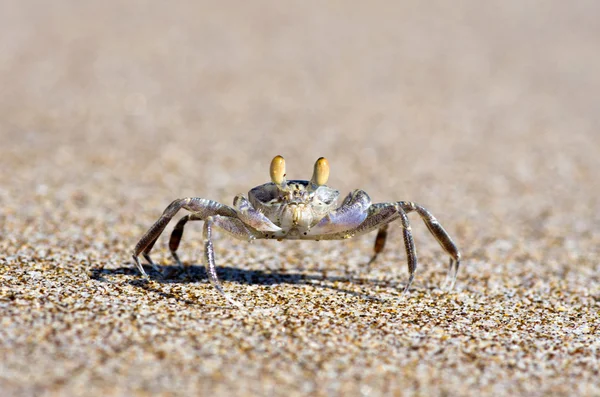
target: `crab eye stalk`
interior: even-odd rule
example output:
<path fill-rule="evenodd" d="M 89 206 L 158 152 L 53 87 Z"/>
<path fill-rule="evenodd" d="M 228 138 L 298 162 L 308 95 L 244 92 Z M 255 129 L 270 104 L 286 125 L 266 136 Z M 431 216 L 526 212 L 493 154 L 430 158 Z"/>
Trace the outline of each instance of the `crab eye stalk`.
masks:
<path fill-rule="evenodd" d="M 329 176 L 329 165 L 327 159 L 321 156 L 316 162 L 314 166 L 314 170 L 313 175 L 311 179 L 311 183 L 320 186 L 326 184 Z"/>
<path fill-rule="evenodd" d="M 285 161 L 283 157 L 278 155 L 279 156 L 274 157 L 271 163 L 270 168 L 270 174 L 272 182 L 278 186 L 280 186 L 284 183 L 285 177 Z"/>

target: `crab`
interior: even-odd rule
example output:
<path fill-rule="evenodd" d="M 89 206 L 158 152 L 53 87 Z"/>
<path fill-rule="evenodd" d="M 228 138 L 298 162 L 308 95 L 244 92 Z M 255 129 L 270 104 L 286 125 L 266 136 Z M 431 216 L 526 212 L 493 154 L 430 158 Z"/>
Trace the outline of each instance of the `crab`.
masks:
<path fill-rule="evenodd" d="M 323 156 L 316 161 L 311 180 L 286 180 L 285 159 L 276 155 L 270 165 L 271 181 L 250 190 L 247 198 L 241 194 L 235 196 L 232 207 L 207 199 L 195 197 L 176 199 L 166 208 L 161 216 L 141 238 L 136 245 L 132 256 L 137 268 L 143 276 L 147 275 L 139 260 L 140 253 L 155 270 L 159 269 L 150 257 L 150 252 L 158 238 L 172 218 L 183 208 L 190 212 L 179 220 L 172 232 L 169 243 L 170 252 L 178 265 L 183 266 L 177 253 L 185 225 L 190 221 L 203 221 L 204 255 L 206 270 L 210 282 L 229 303 L 239 306 L 223 289 L 217 275 L 212 237 L 213 228 L 218 228 L 235 238 L 250 241 L 257 239 L 296 240 L 330 240 L 347 239 L 362 235 L 378 229 L 374 246 L 374 253 L 368 264 L 372 264 L 385 247 L 389 223 L 399 219 L 401 224 L 407 257 L 409 278 L 402 295 L 407 294 L 413 281 L 417 264 L 417 258 L 410 225 L 407 214 L 414 211 L 419 215 L 445 252 L 450 256 L 448 271 L 443 287 L 451 291 L 455 284 L 461 256 L 455 243 L 434 216 L 425 208 L 413 202 L 406 201 L 388 202 L 372 204 L 369 195 L 362 190 L 354 190 L 337 206 L 339 191 L 326 185 L 329 175 L 329 163 Z"/>

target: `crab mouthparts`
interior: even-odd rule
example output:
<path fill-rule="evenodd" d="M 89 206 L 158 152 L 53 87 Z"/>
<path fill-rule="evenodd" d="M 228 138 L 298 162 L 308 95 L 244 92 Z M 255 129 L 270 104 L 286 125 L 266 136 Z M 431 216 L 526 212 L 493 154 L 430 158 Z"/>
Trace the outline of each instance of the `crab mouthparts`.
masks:
<path fill-rule="evenodd" d="M 302 212 L 300 207 L 298 206 L 294 206 L 293 211 L 292 217 L 292 221 L 295 226 L 297 226 L 302 218 Z"/>
<path fill-rule="evenodd" d="M 305 227 L 309 226 L 312 220 L 312 215 L 305 205 L 306 204 L 292 204 L 288 206 L 288 213 L 291 221 L 292 227 Z"/>

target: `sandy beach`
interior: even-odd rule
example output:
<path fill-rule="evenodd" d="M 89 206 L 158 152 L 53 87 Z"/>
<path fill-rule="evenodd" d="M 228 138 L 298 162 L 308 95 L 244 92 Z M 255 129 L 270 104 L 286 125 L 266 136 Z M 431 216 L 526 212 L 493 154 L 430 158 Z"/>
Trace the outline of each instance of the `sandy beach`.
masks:
<path fill-rule="evenodd" d="M 600 6 L 593 1 L 393 2 L 193 2 L 75 2 L 7 1 L 0 6 L 0 389 L 2 396 L 519 396 L 600 396 L 600 112 Z M 315 159 L 326 156 L 332 169 L 328 184 L 345 194 L 363 188 L 374 202 L 410 200 L 429 208 L 457 243 L 463 258 L 454 291 L 442 291 L 448 258 L 417 215 L 409 215 L 420 262 L 409 295 L 401 296 L 408 274 L 400 223 L 392 223 L 385 251 L 368 267 L 376 233 L 342 241 L 238 241 L 217 230 L 214 237 L 217 271 L 226 292 L 246 308 L 241 311 L 229 305 L 208 282 L 203 262 L 202 222 L 189 222 L 178 252 L 185 268 L 175 266 L 167 246 L 174 220 L 157 242 L 152 255 L 164 275 L 147 268 L 149 279 L 141 278 L 130 258 L 134 245 L 174 198 L 203 197 L 231 205 L 235 195 L 269 181 L 269 164 L 274 155 L 285 156 L 289 179 L 310 179 Z"/>

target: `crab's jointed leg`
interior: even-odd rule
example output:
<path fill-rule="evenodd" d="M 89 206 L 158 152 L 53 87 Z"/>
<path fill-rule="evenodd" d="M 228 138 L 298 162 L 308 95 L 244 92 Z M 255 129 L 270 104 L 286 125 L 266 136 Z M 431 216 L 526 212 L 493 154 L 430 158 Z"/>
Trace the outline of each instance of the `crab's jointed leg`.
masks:
<path fill-rule="evenodd" d="M 435 237 L 439 244 L 450 257 L 449 269 L 443 287 L 448 287 L 449 290 L 452 290 L 455 284 L 458 271 L 460 264 L 461 255 L 456 245 L 449 235 L 433 215 L 425 208 L 412 202 L 405 202 L 401 201 L 396 203 L 408 213 L 413 211 L 417 212 L 426 225 L 431 234 Z"/>
<path fill-rule="evenodd" d="M 456 245 L 449 235 L 433 215 L 425 208 L 415 203 L 402 201 L 394 203 L 388 203 L 374 204 L 372 207 L 375 211 L 380 210 L 374 214 L 385 212 L 389 208 L 394 208 L 407 214 L 414 211 L 418 213 L 430 232 L 436 239 L 445 252 L 450 255 L 450 262 L 447 276 L 443 286 L 451 290 L 455 284 L 461 256 Z M 375 254 L 369 263 L 372 263 L 384 247 L 387 234 L 387 229 L 388 223 L 400 217 L 400 213 L 396 216 L 385 217 L 379 221 L 385 224 L 380 227 L 375 243 Z M 371 214 L 364 222 L 365 225 L 372 216 Z M 407 228 L 406 227 L 403 221 L 403 228 Z M 406 235 L 405 237 L 405 246 L 406 244 Z M 411 265 L 409 264 L 409 270 Z"/>
<path fill-rule="evenodd" d="M 236 213 L 234 209 L 211 200 L 199 198 L 190 198 L 176 199 L 166 208 L 161 216 L 142 237 L 135 246 L 132 257 L 139 271 L 145 276 L 147 276 L 139 261 L 138 257 L 141 252 L 151 265 L 155 266 L 150 257 L 149 254 L 156 241 L 166 226 L 177 212 L 182 208 L 192 212 L 199 218 L 205 218 L 212 215 L 219 215 L 236 217 Z"/>
<path fill-rule="evenodd" d="M 405 247 L 409 272 L 409 279 L 402 294 L 407 294 L 408 290 L 414 279 L 414 275 L 417 265 L 417 257 L 413 239 L 412 237 L 412 233 L 408 218 L 406 214 L 402 209 L 398 208 L 398 212 L 402 223 L 404 243 L 405 243 Z"/>
<path fill-rule="evenodd" d="M 242 308 L 243 306 L 226 294 L 221 285 L 217 276 L 212 238 L 212 229 L 216 226 L 228 233 L 230 235 L 238 239 L 250 241 L 261 235 L 260 232 L 253 231 L 245 225 L 239 219 L 216 215 L 217 216 L 210 216 L 205 219 L 203 234 L 205 247 L 205 265 L 207 274 L 210 282 L 218 292 L 222 294 L 227 301 L 233 305 Z"/>
<path fill-rule="evenodd" d="M 385 246 L 389 224 L 385 224 L 385 225 L 379 228 L 376 238 L 374 246 L 374 253 L 367 265 L 371 265 L 377 258 L 380 252 L 382 252 Z"/>
<path fill-rule="evenodd" d="M 169 244 L 169 248 L 172 256 L 177 264 L 181 267 L 183 266 L 176 252 L 180 244 L 182 238 L 185 225 L 188 221 L 194 221 L 203 220 L 203 218 L 196 213 L 192 213 L 184 216 L 178 222 L 172 232 L 170 237 Z"/>
<path fill-rule="evenodd" d="M 417 258 L 416 249 L 414 245 L 411 228 L 406 212 L 400 207 L 390 203 L 372 205 L 369 209 L 369 214 L 365 220 L 356 229 L 351 232 L 355 235 L 361 235 L 369 232 L 375 229 L 380 228 L 375 243 L 375 253 L 369 264 L 373 262 L 379 253 L 383 249 L 387 235 L 388 224 L 396 219 L 400 218 L 402 224 L 403 236 L 407 258 L 409 274 L 409 279 L 404 289 L 403 294 L 407 293 L 414 279 L 414 274 L 418 263 Z"/>
<path fill-rule="evenodd" d="M 236 210 L 237 216 L 243 223 L 257 230 L 273 232 L 281 230 L 280 228 L 273 223 L 261 213 L 255 210 L 244 196 L 240 194 L 234 198 L 234 206 Z M 188 221 L 202 221 L 207 217 L 197 213 L 193 213 L 185 216 L 180 219 L 173 230 L 169 242 L 169 248 L 174 259 L 179 266 L 183 266 L 176 252 L 180 244 L 184 229 L 185 226 Z"/>

